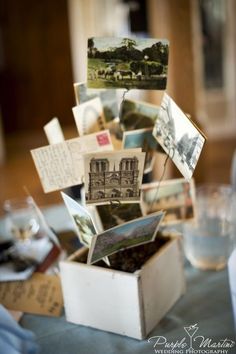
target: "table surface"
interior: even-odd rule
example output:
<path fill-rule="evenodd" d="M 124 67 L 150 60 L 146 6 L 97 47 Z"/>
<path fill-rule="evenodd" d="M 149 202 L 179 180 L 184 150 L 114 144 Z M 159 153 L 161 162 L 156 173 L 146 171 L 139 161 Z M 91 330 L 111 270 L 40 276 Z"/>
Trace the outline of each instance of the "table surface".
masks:
<path fill-rule="evenodd" d="M 66 321 L 64 315 L 59 318 L 25 314 L 20 322 L 23 327 L 31 330 L 35 333 L 41 349 L 39 354 L 108 354 L 129 353 L 142 354 L 155 353 L 153 346 L 155 341 L 148 342 L 148 338 L 155 336 L 162 336 L 166 343 L 180 341 L 185 337 L 184 341 L 189 345 L 189 338 L 183 327 L 197 324 L 198 330 L 196 334 L 205 338 L 209 338 L 214 342 L 219 342 L 227 338 L 235 341 L 235 332 L 229 286 L 227 269 L 218 272 L 210 271 L 203 271 L 193 268 L 187 262 L 185 265 L 185 271 L 187 283 L 187 289 L 186 293 L 172 308 L 159 323 L 150 334 L 147 339 L 141 341 L 111 333 L 106 332 L 70 323 Z M 70 221 L 63 205 L 56 208 L 47 208 L 45 212 L 48 223 L 57 231 L 71 227 Z M 236 353 L 236 346 L 227 352 L 230 353 Z M 55 210 L 57 214 L 57 223 L 55 226 Z M 2 226 L 0 222 L 0 232 Z"/>
<path fill-rule="evenodd" d="M 198 330 L 197 334 L 213 340 L 211 341 L 217 342 L 226 338 L 235 340 L 235 334 L 228 280 L 227 269 L 219 272 L 201 271 L 186 265 L 185 269 L 187 281 L 187 292 L 172 308 L 150 334 L 148 338 L 155 336 L 164 336 L 168 342 L 172 342 L 179 341 L 185 337 L 188 344 L 188 337 L 184 330 L 184 326 L 195 325 L 197 322 Z M 155 353 L 153 347 L 153 343 L 144 340 L 140 341 L 126 337 L 70 323 L 66 322 L 65 317 L 55 318 L 49 318 L 41 316 L 35 316 L 26 314 L 21 321 L 23 327 L 30 329 L 35 332 L 43 354 L 104 354 L 133 353 L 138 354 Z M 236 353 L 236 347 L 228 352 L 231 353 Z"/>

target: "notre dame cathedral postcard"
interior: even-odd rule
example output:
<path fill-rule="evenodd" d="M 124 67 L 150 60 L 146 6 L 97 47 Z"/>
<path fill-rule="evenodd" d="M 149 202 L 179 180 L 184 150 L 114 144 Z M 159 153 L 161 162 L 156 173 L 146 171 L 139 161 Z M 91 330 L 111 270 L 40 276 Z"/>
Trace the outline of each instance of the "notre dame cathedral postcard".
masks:
<path fill-rule="evenodd" d="M 120 204 L 121 202 L 126 203 L 136 203 L 140 201 L 141 189 L 144 168 L 145 154 L 141 149 L 131 149 L 129 150 L 122 150 L 109 153 L 95 153 L 85 154 L 84 158 L 85 176 L 85 192 L 86 204 L 93 204 L 97 205 L 102 204 Z"/>

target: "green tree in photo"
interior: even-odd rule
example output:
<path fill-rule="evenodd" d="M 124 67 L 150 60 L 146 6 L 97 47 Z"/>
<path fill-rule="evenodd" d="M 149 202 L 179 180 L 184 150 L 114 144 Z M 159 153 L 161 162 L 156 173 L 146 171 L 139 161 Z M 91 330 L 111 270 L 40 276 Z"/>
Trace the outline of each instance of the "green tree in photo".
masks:
<path fill-rule="evenodd" d="M 128 38 L 124 38 L 121 43 L 121 44 L 127 48 L 128 49 L 133 49 L 133 47 L 137 45 L 136 41 L 132 39 Z"/>
<path fill-rule="evenodd" d="M 88 41 L 88 57 L 91 58 L 93 57 L 94 41 L 93 38 L 89 38 Z"/>

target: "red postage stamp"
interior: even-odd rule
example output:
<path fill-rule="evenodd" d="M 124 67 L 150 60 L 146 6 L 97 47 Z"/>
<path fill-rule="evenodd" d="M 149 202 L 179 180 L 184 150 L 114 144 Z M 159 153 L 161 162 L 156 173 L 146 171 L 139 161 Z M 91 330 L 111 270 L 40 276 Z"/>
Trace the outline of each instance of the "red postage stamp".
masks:
<path fill-rule="evenodd" d="M 102 134 L 97 134 L 96 139 L 97 137 L 98 144 L 101 146 L 110 144 L 109 137 L 107 133 L 100 133 Z"/>

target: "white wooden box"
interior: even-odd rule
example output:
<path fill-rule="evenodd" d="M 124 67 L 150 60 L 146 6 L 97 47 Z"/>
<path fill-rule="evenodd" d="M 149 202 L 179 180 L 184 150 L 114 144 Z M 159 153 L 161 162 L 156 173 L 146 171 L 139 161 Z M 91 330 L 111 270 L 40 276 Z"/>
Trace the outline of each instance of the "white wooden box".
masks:
<path fill-rule="evenodd" d="M 139 339 L 145 338 L 185 291 L 185 283 L 182 256 L 180 246 L 180 241 L 178 237 L 174 237 L 165 243 L 138 271 L 131 273 L 109 269 L 94 265 L 89 265 L 78 262 L 79 257 L 87 251 L 85 247 L 72 255 L 65 261 L 60 262 L 61 277 L 64 300 L 66 319 L 71 322 Z"/>

